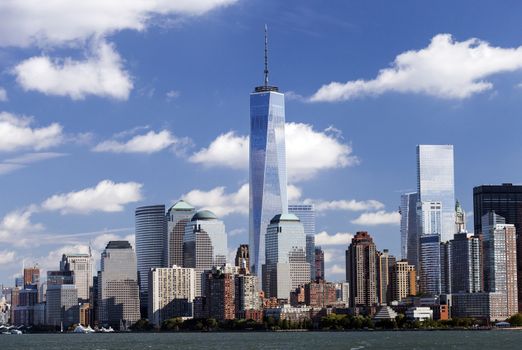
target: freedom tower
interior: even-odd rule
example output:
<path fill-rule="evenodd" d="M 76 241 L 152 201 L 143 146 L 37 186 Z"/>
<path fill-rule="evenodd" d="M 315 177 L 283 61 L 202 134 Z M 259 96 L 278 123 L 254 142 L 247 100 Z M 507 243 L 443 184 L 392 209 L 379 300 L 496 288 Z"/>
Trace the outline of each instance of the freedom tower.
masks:
<path fill-rule="evenodd" d="M 276 214 L 288 213 L 287 188 L 286 153 L 285 146 L 285 113 L 284 94 L 280 93 L 277 87 L 268 85 L 268 52 L 267 29 L 265 25 L 265 56 L 264 85 L 256 87 L 254 92 L 250 94 L 250 133 L 249 166 L 249 237 L 251 272 L 261 277 L 261 270 L 265 260 L 265 237 L 268 224 Z"/>

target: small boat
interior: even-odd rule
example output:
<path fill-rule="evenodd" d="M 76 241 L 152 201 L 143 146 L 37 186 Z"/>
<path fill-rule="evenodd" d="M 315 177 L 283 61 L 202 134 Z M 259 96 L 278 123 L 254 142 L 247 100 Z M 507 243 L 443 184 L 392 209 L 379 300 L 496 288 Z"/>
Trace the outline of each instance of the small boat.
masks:
<path fill-rule="evenodd" d="M 16 335 L 20 334 L 23 334 L 22 331 L 21 331 L 17 329 L 12 329 L 10 332 L 10 334 L 18 334 Z"/>

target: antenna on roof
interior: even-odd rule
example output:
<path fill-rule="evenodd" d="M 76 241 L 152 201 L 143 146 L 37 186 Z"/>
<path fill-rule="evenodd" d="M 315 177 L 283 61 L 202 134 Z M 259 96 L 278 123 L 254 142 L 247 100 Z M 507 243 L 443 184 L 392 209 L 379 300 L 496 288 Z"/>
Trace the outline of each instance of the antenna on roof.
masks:
<path fill-rule="evenodd" d="M 266 23 L 265 26 L 265 30 L 264 35 L 265 39 L 264 50 L 264 86 L 267 87 L 268 85 L 268 73 L 269 75 L 268 66 L 268 32 L 267 34 L 268 29 Z"/>

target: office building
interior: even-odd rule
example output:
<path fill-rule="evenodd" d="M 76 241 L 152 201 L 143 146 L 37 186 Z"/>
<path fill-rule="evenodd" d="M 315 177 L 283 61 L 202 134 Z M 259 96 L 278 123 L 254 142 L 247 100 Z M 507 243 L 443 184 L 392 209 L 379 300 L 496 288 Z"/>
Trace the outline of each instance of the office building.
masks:
<path fill-rule="evenodd" d="M 417 218 L 417 208 L 418 196 L 416 192 L 401 194 L 400 211 L 401 219 L 400 223 L 401 241 L 401 255 L 402 259 L 408 259 L 411 265 L 417 266 L 418 262 L 418 249 Z"/>
<path fill-rule="evenodd" d="M 441 206 L 441 229 L 437 232 L 440 236 L 440 241 L 444 242 L 452 239 L 455 229 L 455 212 L 454 207 L 455 203 L 454 186 L 454 164 L 453 145 L 417 145 L 417 171 L 419 202 L 440 202 Z"/>
<path fill-rule="evenodd" d="M 377 286 L 376 248 L 372 238 L 367 232 L 357 232 L 352 239 L 351 243 L 346 251 L 346 279 L 350 287 L 350 306 L 373 306 L 378 303 Z"/>
<path fill-rule="evenodd" d="M 218 267 L 226 264 L 227 252 L 227 237 L 224 223 L 217 218 L 215 214 L 207 210 L 201 210 L 196 213 L 187 224 L 185 229 L 183 250 L 184 258 L 184 267 L 194 268 L 196 275 L 196 296 L 202 296 L 201 278 L 203 271 L 212 269 L 214 266 Z"/>
<path fill-rule="evenodd" d="M 33 267 L 29 268 L 24 268 L 23 271 L 23 286 L 26 287 L 32 285 L 38 285 L 38 284 L 40 280 L 40 270 L 37 264 Z"/>
<path fill-rule="evenodd" d="M 480 247 L 481 243 L 477 237 L 468 237 L 467 232 L 462 232 L 454 235 L 454 239 L 450 241 L 451 257 L 451 265 L 452 269 L 451 274 L 451 279 L 452 293 L 474 293 L 482 291 L 482 263 Z"/>
<path fill-rule="evenodd" d="M 484 244 L 484 287 L 486 292 L 499 292 L 505 294 L 505 303 L 504 308 L 508 316 L 518 313 L 518 299 L 516 265 L 516 227 L 512 224 L 505 224 L 506 219 L 492 211 L 482 216 L 482 227 Z"/>
<path fill-rule="evenodd" d="M 264 84 L 255 88 L 254 92 L 250 94 L 250 135 L 249 158 L 249 242 L 251 261 L 251 272 L 258 275 L 261 273 L 261 267 L 265 262 L 265 236 L 271 220 L 276 214 L 284 214 L 288 212 L 286 155 L 285 142 L 285 103 L 284 94 L 280 93 L 277 87 L 268 85 L 267 44 L 265 33 L 265 57 Z"/>
<path fill-rule="evenodd" d="M 79 316 L 78 295 L 76 286 L 73 284 L 54 284 L 52 285 L 48 285 L 46 299 L 46 313 L 47 325 L 58 327 L 63 326 L 64 330 L 68 327 L 79 323 Z"/>
<path fill-rule="evenodd" d="M 245 311 L 250 310 L 260 310 L 262 309 L 260 293 L 258 287 L 259 282 L 257 276 L 252 275 L 239 274 L 235 276 L 235 303 L 236 315 L 243 315 Z"/>
<path fill-rule="evenodd" d="M 167 234 L 166 238 L 167 240 L 164 246 L 165 250 L 164 255 L 165 263 L 165 267 L 179 266 L 183 266 L 183 238 L 185 231 L 186 224 L 189 222 L 195 213 L 195 208 L 183 200 L 179 200 L 166 212 L 167 228 Z"/>
<path fill-rule="evenodd" d="M 314 250 L 314 262 L 315 272 L 313 275 L 315 276 L 315 280 L 324 280 L 325 278 L 324 254 L 324 252 L 320 246 L 316 246 Z"/>
<path fill-rule="evenodd" d="M 316 271 L 315 266 L 315 241 L 316 225 L 315 209 L 313 204 L 290 204 L 288 207 L 288 212 L 297 216 L 300 220 L 303 225 L 304 230 L 306 237 L 306 253 L 307 261 L 310 265 L 311 277 L 310 275 L 311 280 L 315 280 L 316 276 L 315 275 Z"/>
<path fill-rule="evenodd" d="M 522 312 L 522 219 L 522 185 L 516 185 L 509 183 L 504 183 L 500 185 L 484 185 L 473 188 L 473 199 L 474 229 L 475 235 L 479 235 L 483 233 L 482 226 L 482 217 L 489 212 L 493 211 L 497 214 L 505 218 L 507 224 L 514 224 L 517 234 L 517 286 L 519 303 L 518 308 L 519 312 Z"/>
<path fill-rule="evenodd" d="M 345 282 L 340 282 L 335 284 L 336 286 L 336 291 L 337 301 L 339 305 L 347 307 L 349 306 L 349 283 Z"/>
<path fill-rule="evenodd" d="M 311 307 L 317 307 L 322 308 L 335 306 L 337 303 L 336 285 L 334 283 L 326 282 L 323 280 L 318 280 L 304 284 L 304 304 Z"/>
<path fill-rule="evenodd" d="M 275 297 L 279 299 L 285 299 L 289 300 L 290 292 L 294 290 L 300 285 L 310 281 L 310 266 L 306 260 L 306 239 L 303 227 L 298 217 L 292 214 L 277 214 L 271 221 L 267 229 L 266 240 L 266 264 L 263 268 L 263 289 L 267 297 Z"/>
<path fill-rule="evenodd" d="M 140 319 L 140 309 L 139 292 L 137 276 L 137 268 L 136 255 L 131 245 L 128 241 L 110 241 L 101 255 L 101 269 L 98 273 L 98 316 L 100 325 L 109 325 L 115 329 L 126 328 L 130 326 Z"/>
<path fill-rule="evenodd" d="M 78 297 L 82 302 L 88 302 L 90 297 L 90 290 L 92 287 L 92 282 L 93 278 L 92 267 L 93 263 L 91 254 L 75 254 L 63 254 L 60 264 L 60 271 L 69 271 L 73 272 L 74 285 L 77 287 Z"/>
<path fill-rule="evenodd" d="M 465 318 L 484 319 L 488 321 L 495 322 L 500 320 L 504 320 L 511 316 L 507 313 L 506 304 L 506 297 L 504 293 L 498 292 L 494 292 L 490 293 L 486 292 L 468 293 L 462 293 L 453 293 L 451 297 L 451 314 L 453 318 Z"/>
<path fill-rule="evenodd" d="M 441 273 L 440 238 L 438 234 L 427 234 L 421 236 L 419 241 L 420 251 L 420 291 L 432 296 L 440 295 L 442 287 L 441 282 Z"/>
<path fill-rule="evenodd" d="M 186 268 L 174 266 L 167 268 L 152 268 L 149 274 L 149 289 L 148 296 L 149 300 L 148 311 L 148 318 L 150 322 L 156 326 L 161 326 L 162 322 L 171 318 L 178 317 L 193 317 L 193 302 L 195 297 L 196 279 L 196 274 L 194 268 Z"/>
<path fill-rule="evenodd" d="M 453 270 L 451 252 L 451 248 L 450 241 L 446 242 L 440 242 L 440 268 L 441 290 L 441 294 L 452 294 L 452 274 Z"/>

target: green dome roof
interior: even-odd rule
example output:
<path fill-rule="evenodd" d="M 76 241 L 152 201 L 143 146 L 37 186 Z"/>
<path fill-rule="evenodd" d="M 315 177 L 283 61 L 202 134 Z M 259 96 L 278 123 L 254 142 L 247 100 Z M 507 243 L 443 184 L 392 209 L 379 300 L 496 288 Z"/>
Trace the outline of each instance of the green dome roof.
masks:
<path fill-rule="evenodd" d="M 292 214 L 279 214 L 275 216 L 271 219 L 270 223 L 277 223 L 283 221 L 295 221 L 299 222 L 300 221 L 299 219 L 296 215 Z"/>
<path fill-rule="evenodd" d="M 198 211 L 192 218 L 191 221 L 202 220 L 216 220 L 218 219 L 216 215 L 212 212 L 208 210 L 200 210 L 202 211 Z"/>
<path fill-rule="evenodd" d="M 183 200 L 180 200 L 170 207 L 169 211 L 173 210 L 178 211 L 190 211 L 196 209 L 187 202 Z"/>

